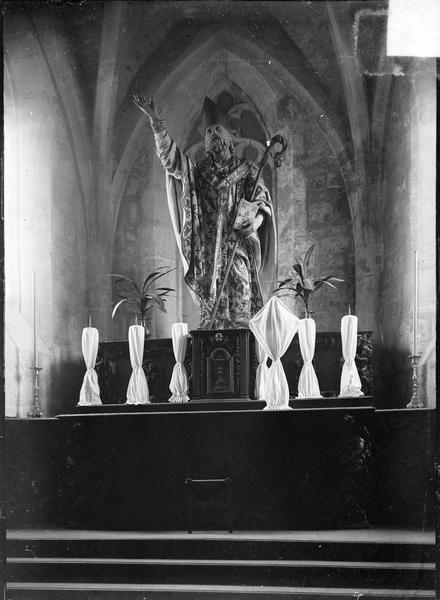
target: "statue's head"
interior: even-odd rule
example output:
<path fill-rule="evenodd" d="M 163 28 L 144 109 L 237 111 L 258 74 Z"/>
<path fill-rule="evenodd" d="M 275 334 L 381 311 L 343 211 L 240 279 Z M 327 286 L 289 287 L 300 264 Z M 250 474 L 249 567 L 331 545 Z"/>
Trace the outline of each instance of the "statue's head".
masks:
<path fill-rule="evenodd" d="M 202 114 L 202 125 L 205 129 L 205 149 L 207 154 L 217 161 L 222 162 L 229 159 L 233 154 L 234 150 L 233 138 L 228 129 L 228 119 L 227 114 L 218 107 L 214 101 L 206 97 L 203 105 Z"/>
<path fill-rule="evenodd" d="M 216 123 L 211 125 L 206 129 L 205 138 L 205 150 L 208 155 L 214 158 L 228 159 L 234 154 L 234 146 L 231 133 L 220 123 Z"/>

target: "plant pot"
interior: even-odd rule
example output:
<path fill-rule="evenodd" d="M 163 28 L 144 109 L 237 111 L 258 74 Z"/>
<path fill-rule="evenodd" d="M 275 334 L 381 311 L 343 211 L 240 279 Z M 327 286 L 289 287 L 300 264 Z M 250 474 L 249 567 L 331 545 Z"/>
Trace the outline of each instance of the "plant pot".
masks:
<path fill-rule="evenodd" d="M 145 333 L 145 338 L 148 338 L 151 334 L 150 328 L 151 324 L 151 320 L 144 317 L 142 319 L 141 317 L 141 322 L 140 324 L 144 327 Z"/>

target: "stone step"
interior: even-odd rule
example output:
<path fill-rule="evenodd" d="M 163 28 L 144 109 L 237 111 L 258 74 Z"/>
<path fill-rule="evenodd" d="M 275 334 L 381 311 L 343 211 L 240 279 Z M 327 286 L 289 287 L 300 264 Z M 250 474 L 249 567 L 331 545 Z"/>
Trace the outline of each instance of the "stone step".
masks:
<path fill-rule="evenodd" d="M 369 562 L 364 561 L 244 560 L 133 559 L 85 558 L 19 558 L 8 558 L 7 565 L 8 582 L 38 581 L 43 582 L 72 581 L 96 583 L 104 582 L 166 584 L 252 585 L 269 586 L 275 582 L 281 586 L 355 587 L 421 589 L 427 590 L 435 588 L 435 563 Z"/>
<path fill-rule="evenodd" d="M 323 588 L 313 587 L 259 586 L 252 585 L 246 586 L 180 585 L 158 585 L 125 583 L 127 584 L 91 583 L 49 583 L 28 582 L 24 583 L 12 583 L 8 585 L 7 600 L 122 600 L 145 600 L 145 598 L 156 600 L 316 600 L 331 598 L 337 600 L 418 600 L 428 598 L 435 598 L 435 592 L 430 590 L 404 589 L 339 588 L 329 587 Z"/>
<path fill-rule="evenodd" d="M 232 534 L 209 532 L 188 534 L 184 532 L 161 533 L 67 530 L 10 530 L 7 535 L 7 555 L 12 558 L 18 557 L 91 558 L 95 557 L 120 558 L 214 559 L 309 560 L 337 560 L 387 562 L 434 562 L 435 536 L 433 532 L 406 532 L 378 530 L 299 532 L 262 532 L 256 533 L 236 532 Z"/>
<path fill-rule="evenodd" d="M 82 558 L 104 556 L 110 558 L 157 558 L 164 557 L 172 559 L 186 558 L 191 559 L 235 559 L 300 560 L 341 560 L 387 562 L 429 562 L 434 560 L 434 546 L 426 544 L 348 543 L 299 541 L 295 542 L 279 541 L 234 540 L 228 539 L 218 540 L 200 539 L 188 535 L 186 539 L 120 539 L 116 540 L 106 539 L 23 540 L 9 539 L 7 545 L 7 555 L 12 558 L 24 557 L 59 558 L 67 557 Z"/>

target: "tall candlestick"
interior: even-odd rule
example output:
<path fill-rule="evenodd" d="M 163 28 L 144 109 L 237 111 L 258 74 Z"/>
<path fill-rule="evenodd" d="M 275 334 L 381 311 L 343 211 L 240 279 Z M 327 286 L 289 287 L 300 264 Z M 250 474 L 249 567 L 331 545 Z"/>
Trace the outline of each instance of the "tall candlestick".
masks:
<path fill-rule="evenodd" d="M 36 273 L 34 270 L 33 275 L 33 310 L 34 342 L 34 367 L 38 366 L 37 358 L 38 360 L 37 351 L 37 314 L 36 291 Z"/>
<path fill-rule="evenodd" d="M 413 355 L 417 355 L 417 306 L 418 286 L 417 277 L 418 273 L 417 256 L 417 250 L 414 250 L 413 253 Z"/>
<path fill-rule="evenodd" d="M 40 371 L 42 371 L 41 367 L 34 366 L 32 369 L 34 372 L 34 385 L 33 402 L 30 411 L 28 411 L 27 416 L 30 418 L 40 418 L 42 415 L 39 405 L 39 379 Z"/>

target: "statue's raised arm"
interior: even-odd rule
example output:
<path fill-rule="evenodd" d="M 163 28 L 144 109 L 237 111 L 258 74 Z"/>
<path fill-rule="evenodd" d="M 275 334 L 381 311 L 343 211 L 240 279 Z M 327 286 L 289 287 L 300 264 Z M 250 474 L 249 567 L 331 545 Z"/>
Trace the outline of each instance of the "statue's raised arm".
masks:
<path fill-rule="evenodd" d="M 156 143 L 156 150 L 157 154 L 168 174 L 177 179 L 182 180 L 182 163 L 188 160 L 169 136 L 165 120 L 161 117 L 160 112 L 152 97 L 147 101 L 146 95 L 142 93 L 136 93 L 132 95 L 132 99 L 135 104 L 149 119 Z"/>

